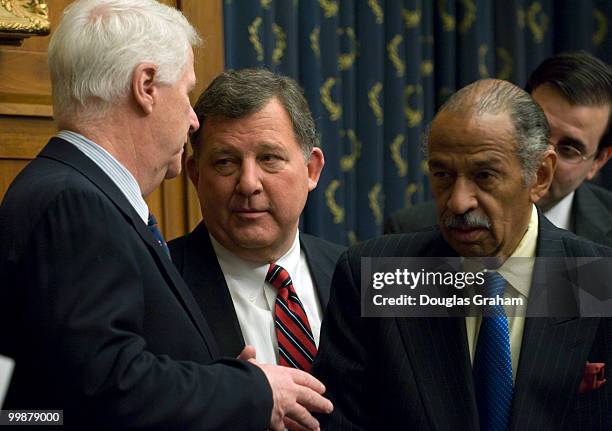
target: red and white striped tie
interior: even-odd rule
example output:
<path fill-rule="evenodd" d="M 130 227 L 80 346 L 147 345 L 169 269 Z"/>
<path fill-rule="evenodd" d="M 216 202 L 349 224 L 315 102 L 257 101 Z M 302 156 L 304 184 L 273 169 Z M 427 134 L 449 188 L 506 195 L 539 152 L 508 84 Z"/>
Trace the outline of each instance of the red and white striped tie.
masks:
<path fill-rule="evenodd" d="M 280 266 L 271 263 L 266 278 L 267 282 L 278 289 L 275 305 L 275 327 L 279 350 L 279 361 L 280 365 L 296 368 L 309 372 L 311 368 L 317 349 L 310 325 L 304 308 L 295 291 L 291 278 L 286 270 Z"/>

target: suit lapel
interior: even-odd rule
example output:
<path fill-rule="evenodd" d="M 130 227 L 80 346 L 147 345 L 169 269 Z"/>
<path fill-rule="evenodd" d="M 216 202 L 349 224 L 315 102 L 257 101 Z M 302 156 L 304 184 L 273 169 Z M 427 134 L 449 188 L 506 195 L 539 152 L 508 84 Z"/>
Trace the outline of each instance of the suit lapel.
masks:
<path fill-rule="evenodd" d="M 575 229 L 575 233 L 580 236 L 590 239 L 592 241 L 599 242 L 603 239 L 609 237 L 612 230 L 612 224 L 610 224 L 610 211 L 604 206 L 600 202 L 589 188 L 588 184 L 585 183 L 576 190 L 572 209 Z"/>
<path fill-rule="evenodd" d="M 187 238 L 183 255 L 183 276 L 190 287 L 199 306 L 207 317 L 210 326 L 215 336 L 222 355 L 235 357 L 241 352 L 245 345 L 244 340 L 237 316 L 227 284 L 210 240 L 209 233 L 202 221 Z"/>
<path fill-rule="evenodd" d="M 528 307 L 530 311 L 531 297 L 550 298 L 569 298 L 556 313 L 556 317 L 534 317 L 526 319 L 522 340 L 520 357 L 515 384 L 511 429 L 519 430 L 532 427 L 540 429 L 558 429 L 570 408 L 570 404 L 574 399 L 597 328 L 599 319 L 590 319 L 578 318 L 578 308 L 569 284 L 557 283 L 550 283 L 550 278 L 546 275 L 549 262 L 538 260 L 534 269 L 533 279 Z M 540 225 L 536 255 L 540 258 L 563 258 L 569 255 L 558 229 L 540 215 L 539 221 Z"/>
<path fill-rule="evenodd" d="M 72 167 L 86 177 L 110 199 L 125 217 L 127 222 L 131 224 L 142 240 L 147 245 L 168 285 L 185 309 L 188 315 L 198 330 L 213 357 L 217 355 L 216 346 L 208 342 L 213 338 L 209 328 L 191 294 L 171 261 L 156 241 L 127 199 L 115 184 L 96 164 L 70 143 L 58 138 L 53 138 L 38 156 L 49 158 Z"/>
<path fill-rule="evenodd" d="M 395 318 L 404 345 L 411 362 L 419 392 L 422 396 L 423 404 L 433 429 L 478 429 L 478 416 L 473 386 L 472 370 L 470 358 L 464 317 L 441 317 L 437 318 Z M 429 255 L 420 257 L 457 257 L 456 252 L 450 248 L 439 234 L 429 248 Z M 399 256 L 407 255 L 400 250 Z"/>
<path fill-rule="evenodd" d="M 461 317 L 439 318 L 400 318 L 396 319 L 401 337 L 413 369 L 419 393 L 433 429 L 477 429 L 478 417 L 473 386 L 471 363 L 469 357 L 465 323 L 465 318 Z"/>
<path fill-rule="evenodd" d="M 335 266 L 334 264 L 330 265 L 329 261 L 325 259 L 325 254 L 317 253 L 316 246 L 310 237 L 301 233 L 300 234 L 300 241 L 301 247 L 304 251 L 310 272 L 312 278 L 317 292 L 322 309 L 325 310 L 329 300 L 331 280 Z"/>

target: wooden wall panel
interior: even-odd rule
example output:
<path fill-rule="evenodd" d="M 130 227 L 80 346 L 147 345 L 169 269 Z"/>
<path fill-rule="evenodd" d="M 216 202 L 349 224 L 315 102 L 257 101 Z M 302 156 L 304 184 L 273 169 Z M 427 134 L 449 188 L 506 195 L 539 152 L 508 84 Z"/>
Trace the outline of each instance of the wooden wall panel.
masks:
<path fill-rule="evenodd" d="M 15 176 L 40 150 L 57 130 L 52 117 L 51 89 L 47 62 L 47 51 L 50 36 L 27 38 L 20 47 L 0 46 L 0 200 Z M 181 9 L 203 38 L 206 43 L 195 51 L 195 68 L 198 85 L 192 96 L 193 102 L 214 76 L 221 72 L 224 66 L 223 47 L 222 0 L 160 0 L 166 4 Z M 197 197 L 184 172 L 180 177 L 165 182 L 146 199 L 151 211 L 156 215 L 163 233 L 168 240 L 192 230 L 201 218 Z M 52 33 L 66 7 L 72 0 L 55 0 L 48 2 Z"/>
<path fill-rule="evenodd" d="M 203 45 L 195 50 L 195 69 L 198 80 L 197 86 L 192 95 L 192 102 L 194 103 L 213 78 L 224 70 L 224 44 L 223 21 L 223 7 L 222 0 L 181 0 L 180 4 L 184 13 L 197 29 L 203 40 Z M 187 186 L 186 193 L 187 205 L 186 212 L 188 229 L 192 230 L 201 219 L 201 211 L 195 188 L 187 178 Z"/>
<path fill-rule="evenodd" d="M 20 171 L 27 165 L 28 161 L 26 160 L 20 160 L 7 158 L 1 160 L 0 179 L 0 190 L 4 196 L 4 194 L 10 184 Z"/>

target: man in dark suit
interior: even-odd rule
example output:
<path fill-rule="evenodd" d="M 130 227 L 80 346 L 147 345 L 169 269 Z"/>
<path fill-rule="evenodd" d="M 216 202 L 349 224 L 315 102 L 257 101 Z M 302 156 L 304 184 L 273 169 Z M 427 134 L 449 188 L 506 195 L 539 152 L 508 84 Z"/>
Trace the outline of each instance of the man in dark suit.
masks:
<path fill-rule="evenodd" d="M 464 88 L 451 97 L 434 118 L 427 143 L 430 177 L 440 224 L 411 234 L 382 236 L 351 248 L 341 256 L 333 278 L 330 302 L 323 321 L 320 350 L 312 372 L 324 382 L 335 409 L 322 429 L 507 430 L 609 429 L 612 424 L 612 387 L 602 374 L 612 362 L 610 309 L 604 317 L 578 318 L 576 300 L 566 285 L 550 281 L 551 260 L 526 260 L 513 258 L 568 258 L 580 256 L 612 256 L 612 249 L 599 246 L 553 226 L 533 206 L 546 192 L 552 179 L 556 156 L 548 144 L 549 130 L 544 113 L 526 92 L 505 81 L 483 80 Z M 490 278 L 486 285 L 501 288 L 500 298 L 526 303 L 528 312 L 544 297 L 551 304 L 562 304 L 548 317 L 508 317 L 506 307 L 498 307 L 494 316 L 478 317 L 448 313 L 446 317 L 405 317 L 408 306 L 392 310 L 393 317 L 361 317 L 368 288 L 369 278 L 363 279 L 363 258 L 398 257 L 461 257 L 462 268 L 475 259 L 484 257 Z"/>
<path fill-rule="evenodd" d="M 558 155 L 558 161 L 554 178 L 550 189 L 538 204 L 546 217 L 558 227 L 569 230 L 595 242 L 612 247 L 612 192 L 589 182 L 612 156 L 612 137 L 610 133 L 612 113 L 612 73 L 610 66 L 585 52 L 559 54 L 548 59 L 534 70 L 527 82 L 526 89 L 545 112 L 551 129 L 551 141 Z M 391 215 L 385 225 L 385 233 L 411 232 L 436 223 L 434 202 L 425 202 L 399 211 Z"/>
<path fill-rule="evenodd" d="M 51 40 L 49 53 L 54 109 L 60 131 L 12 183 L 0 207 L 0 327 L 2 332 L 0 353 L 15 359 L 15 371 L 4 409 L 62 409 L 64 425 L 76 429 L 282 429 L 299 424 L 315 430 L 319 425 L 306 409 L 330 411 L 332 405 L 320 395 L 325 388 L 307 373 L 256 363 L 249 352 L 243 352 L 240 359 L 222 359 L 204 316 L 169 258 L 167 248 L 143 199 L 164 180 L 180 173 L 182 151 L 189 132 L 200 127 L 188 97 L 195 84 L 192 46 L 200 40 L 181 12 L 152 0 L 87 0 L 74 2 L 66 11 Z"/>
<path fill-rule="evenodd" d="M 198 191 L 204 221 L 191 233 L 169 243 L 172 257 L 205 314 L 210 317 L 210 326 L 223 354 L 235 356 L 247 345 L 254 347 L 260 362 L 286 364 L 309 370 L 311 361 L 300 362 L 300 352 L 289 352 L 290 347 L 284 348 L 284 329 L 278 317 L 277 289 L 267 278 L 268 272 L 276 265 L 281 265 L 291 276 L 294 292 L 305 312 L 304 319 L 314 342 L 313 354 L 318 343 L 321 317 L 328 301 L 331 276 L 343 247 L 298 231 L 299 220 L 309 192 L 315 188 L 324 164 L 323 153 L 318 146 L 314 123 L 306 101 L 298 85 L 294 80 L 265 70 L 246 70 L 226 72 L 218 76 L 203 93 L 194 107 L 202 128 L 191 137 L 194 153 L 187 161 L 188 174 Z"/>

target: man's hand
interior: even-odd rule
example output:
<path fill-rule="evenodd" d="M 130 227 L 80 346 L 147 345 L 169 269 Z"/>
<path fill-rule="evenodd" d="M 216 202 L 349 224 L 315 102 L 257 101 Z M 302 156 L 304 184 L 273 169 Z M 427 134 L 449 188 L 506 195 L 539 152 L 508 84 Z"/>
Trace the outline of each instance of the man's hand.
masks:
<path fill-rule="evenodd" d="M 282 431 L 286 428 L 294 431 L 319 430 L 319 423 L 309 412 L 330 413 L 333 409 L 332 403 L 321 395 L 325 392 L 325 387 L 321 382 L 309 374 L 300 370 L 281 366 L 257 363 L 253 358 L 248 360 L 261 368 L 265 374 L 272 389 L 273 395 L 273 406 L 269 429 L 273 431 Z"/>
<path fill-rule="evenodd" d="M 238 355 L 237 359 L 247 361 L 252 359 L 256 359 L 256 350 L 254 346 L 250 345 L 246 345 L 239 355 Z"/>

